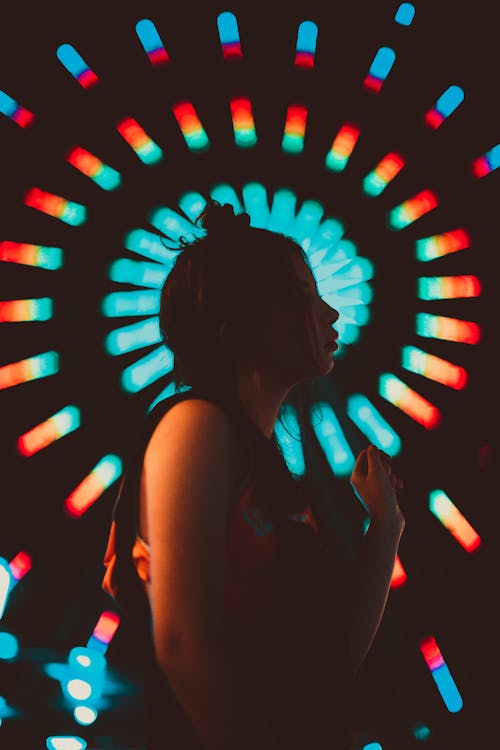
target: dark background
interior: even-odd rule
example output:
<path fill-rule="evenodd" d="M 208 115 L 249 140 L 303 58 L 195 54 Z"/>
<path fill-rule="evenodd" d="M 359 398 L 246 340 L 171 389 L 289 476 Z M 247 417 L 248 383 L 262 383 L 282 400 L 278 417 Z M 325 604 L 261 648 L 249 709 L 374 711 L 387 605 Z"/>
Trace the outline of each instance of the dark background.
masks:
<path fill-rule="evenodd" d="M 157 203 L 174 207 L 185 190 L 207 191 L 216 182 L 229 182 L 238 189 L 252 179 L 266 184 L 269 196 L 282 185 L 292 188 L 300 200 L 319 199 L 328 215 L 343 219 L 347 235 L 376 267 L 372 321 L 320 385 L 322 394 L 343 415 L 348 394 L 365 392 L 404 440 L 397 467 L 406 484 L 400 500 L 408 523 L 399 551 L 409 578 L 404 588 L 392 590 L 384 622 L 357 683 L 356 748 L 377 740 L 385 750 L 423 747 L 477 749 L 493 747 L 492 657 L 498 642 L 493 618 L 497 489 L 494 473 L 498 453 L 495 348 L 497 331 L 495 257 L 497 249 L 498 172 L 477 180 L 471 175 L 470 163 L 498 143 L 499 128 L 494 3 L 415 3 L 417 16 L 409 28 L 393 21 L 398 2 L 359 3 L 153 3 L 122 6 L 16 5 L 0 10 L 0 88 L 36 114 L 35 126 L 26 130 L 0 117 L 1 238 L 64 247 L 65 265 L 56 273 L 5 263 L 0 270 L 0 299 L 52 296 L 56 315 L 47 323 L 3 324 L 0 329 L 0 366 L 52 348 L 60 353 L 60 374 L 0 392 L 0 441 L 3 488 L 0 554 L 9 561 L 20 549 L 30 550 L 34 567 L 12 594 L 1 626 L 19 638 L 20 657 L 0 666 L 0 692 L 19 713 L 0 727 L 11 747 L 41 748 L 48 734 L 80 734 L 94 748 L 140 746 L 139 656 L 132 654 L 120 629 L 108 652 L 111 693 L 94 726 L 78 727 L 62 702 L 58 684 L 43 675 L 45 662 L 64 661 L 71 646 L 86 642 L 102 609 L 114 606 L 99 590 L 105 538 L 116 487 L 112 486 L 78 522 L 63 513 L 64 499 L 106 452 L 122 455 L 145 409 L 168 382 L 159 381 L 136 395 L 122 392 L 119 373 L 138 353 L 109 358 L 101 343 L 114 322 L 101 316 L 98 303 L 113 287 L 106 274 L 110 262 L 123 254 L 123 234 L 137 226 L 147 227 L 147 211 Z M 484 283 L 480 299 L 429 303 L 425 310 L 478 322 L 484 334 L 478 347 L 417 338 L 414 333 L 414 313 L 425 308 L 415 297 L 417 275 L 475 273 Z M 342 534 L 343 546 L 355 548 L 362 514 L 346 482 L 333 477 L 308 425 L 301 425 L 309 474 Z M 429 432 L 377 395 L 378 374 L 393 371 L 442 410 L 440 428 Z M 15 450 L 16 437 L 69 402 L 80 406 L 83 428 L 27 460 Z M 466 389 L 458 392 L 400 369 L 401 345 L 412 344 L 465 367 L 470 377 Z M 480 549 L 468 555 L 427 509 L 428 492 L 437 486 L 445 490 L 483 539 Z M 434 635 L 464 699 L 464 709 L 455 715 L 447 712 L 418 649 L 419 637 Z M 35 185 L 88 206 L 89 220 L 80 228 L 71 227 L 23 206 L 24 191 Z M 123 186 L 106 194 L 64 161 L 66 150 L 78 143 L 122 172 Z M 473 237 L 470 248 L 422 267 L 414 258 L 414 240 L 462 227 Z M 390 232 L 386 223 L 387 211 L 426 187 L 435 190 L 441 200 L 438 209 L 400 232 Z M 160 165 L 145 167 L 115 131 L 117 120 L 133 115 L 166 153 Z M 206 154 L 189 153 L 171 111 L 172 104 L 184 98 L 193 102 L 212 144 Z M 239 93 L 251 97 L 259 145 L 246 151 L 234 146 L 228 100 Z M 360 181 L 390 149 L 405 155 L 406 168 L 379 198 L 365 198 Z M 342 122 L 357 121 L 363 132 L 344 173 L 325 171 L 324 158 Z M 281 145 L 286 109 L 293 101 L 309 106 L 305 147 L 301 155 L 283 154 Z M 65 41 L 73 44 L 101 78 L 97 88 L 85 92 L 56 59 L 56 48 Z M 166 67 L 153 70 L 134 32 L 139 18 L 154 20 L 172 61 Z M 244 56 L 242 62 L 227 64 L 221 56 L 216 19 L 226 9 L 237 15 Z M 451 83 L 464 88 L 465 101 L 436 132 L 425 127 L 422 116 Z M 295 70 L 293 63 L 298 23 L 309 18 L 320 27 L 314 70 Z M 395 48 L 397 60 L 379 95 L 370 94 L 361 87 L 377 49 L 383 44 Z M 367 442 L 344 415 L 341 420 L 355 453 Z M 432 730 L 427 742 L 417 743 L 412 729 L 421 722 Z"/>

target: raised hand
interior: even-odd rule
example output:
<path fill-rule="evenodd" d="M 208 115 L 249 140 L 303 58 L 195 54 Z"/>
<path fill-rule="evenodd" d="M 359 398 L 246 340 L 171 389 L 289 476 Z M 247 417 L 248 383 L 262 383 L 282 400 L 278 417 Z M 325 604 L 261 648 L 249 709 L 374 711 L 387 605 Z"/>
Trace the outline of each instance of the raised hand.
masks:
<path fill-rule="evenodd" d="M 402 532 L 404 525 L 404 519 L 398 504 L 396 490 L 402 488 L 402 480 L 394 474 L 392 468 L 391 457 L 381 451 L 375 446 L 371 444 L 359 453 L 350 480 L 351 485 L 358 497 L 368 510 L 371 520 L 395 522 Z"/>

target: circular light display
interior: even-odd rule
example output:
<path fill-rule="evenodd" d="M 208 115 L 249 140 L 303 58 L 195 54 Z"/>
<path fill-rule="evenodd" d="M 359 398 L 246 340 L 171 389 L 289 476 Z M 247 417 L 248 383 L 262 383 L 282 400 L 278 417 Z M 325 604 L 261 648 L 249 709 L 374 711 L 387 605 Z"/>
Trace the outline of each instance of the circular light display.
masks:
<path fill-rule="evenodd" d="M 467 580 L 464 561 L 483 552 L 483 532 L 475 520 L 472 501 L 438 461 L 440 447 L 461 424 L 456 412 L 473 413 L 466 394 L 481 365 L 485 331 L 482 299 L 487 281 L 479 253 L 484 243 L 477 217 L 466 205 L 479 203 L 500 163 L 500 145 L 478 130 L 458 157 L 450 145 L 468 111 L 467 88 L 441 74 L 424 79 L 417 97 L 404 85 L 412 66 L 404 52 L 418 19 L 418 5 L 404 2 L 380 12 L 377 38 L 374 9 L 364 11 L 367 40 L 354 94 L 336 98 L 327 43 L 333 16 L 306 12 L 288 25 L 254 20 L 243 12 L 203 10 L 211 24 L 209 33 L 170 23 L 165 9 L 120 25 L 115 37 L 86 43 L 62 33 L 45 68 L 53 78 L 50 105 L 32 88 L 0 79 L 0 133 L 7 145 L 6 174 L 17 175 L 0 241 L 0 334 L 4 340 L 0 362 L 0 399 L 7 417 L 2 438 L 11 478 L 8 496 L 20 497 L 0 553 L 0 611 L 7 629 L 0 634 L 0 658 L 13 664 L 23 658 L 22 641 L 7 630 L 23 632 L 35 593 L 26 574 L 50 557 L 52 569 L 40 591 L 60 572 L 63 553 L 84 577 L 88 560 L 73 541 L 104 533 L 123 468 L 128 437 L 149 409 L 172 393 L 173 353 L 162 343 L 158 319 L 161 288 L 176 259 L 181 238 L 192 240 L 203 232 L 194 222 L 210 198 L 249 214 L 251 226 L 289 235 L 304 248 L 322 297 L 340 312 L 338 368 L 322 380 L 321 421 L 301 426 L 293 403 L 282 404 L 295 438 L 276 423 L 276 436 L 291 471 L 299 476 L 313 471 L 306 456 L 313 451 L 328 468 L 335 488 L 347 487 L 358 449 L 370 442 L 403 461 L 419 482 L 408 506 L 432 541 L 434 571 L 441 558 L 458 559 L 458 575 Z M 460 737 L 465 725 L 447 723 L 448 713 L 457 723 L 468 707 L 454 670 L 459 640 L 448 613 L 419 615 L 427 583 L 421 584 L 422 558 L 408 545 L 408 556 L 397 557 L 391 582 L 405 639 L 392 671 L 406 661 L 417 705 L 398 706 L 405 718 L 395 742 L 400 750 L 440 732 Z M 79 726 L 102 722 L 110 705 L 104 655 L 120 623 L 95 592 L 74 643 L 86 642 L 78 663 L 50 664 L 45 673 L 82 704 L 70 707 Z M 388 729 L 368 712 L 366 732 L 359 717 L 359 748 L 380 747 L 374 729 Z M 82 678 L 82 670 L 98 663 L 99 707 L 83 705 L 96 688 Z M 50 747 L 87 746 L 79 736 L 42 737 Z M 415 447 L 433 466 L 426 483 L 412 463 Z M 199 80 L 204 54 L 210 77 Z M 33 514 L 33 526 L 25 532 L 25 513 Z M 482 445 L 482 464 L 487 465 L 488 445 Z M 6 725 L 13 711 L 0 712 Z"/>

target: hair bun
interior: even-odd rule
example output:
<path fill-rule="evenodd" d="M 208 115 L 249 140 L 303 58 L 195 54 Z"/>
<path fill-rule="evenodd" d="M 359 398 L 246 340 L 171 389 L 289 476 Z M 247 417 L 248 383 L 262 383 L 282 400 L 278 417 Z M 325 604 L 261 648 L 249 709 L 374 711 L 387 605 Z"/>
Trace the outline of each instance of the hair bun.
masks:
<path fill-rule="evenodd" d="M 216 201 L 209 203 L 197 219 L 197 221 L 205 231 L 211 235 L 231 233 L 249 227 L 250 221 L 249 215 L 245 213 L 235 214 L 233 206 L 229 204 L 222 205 Z"/>

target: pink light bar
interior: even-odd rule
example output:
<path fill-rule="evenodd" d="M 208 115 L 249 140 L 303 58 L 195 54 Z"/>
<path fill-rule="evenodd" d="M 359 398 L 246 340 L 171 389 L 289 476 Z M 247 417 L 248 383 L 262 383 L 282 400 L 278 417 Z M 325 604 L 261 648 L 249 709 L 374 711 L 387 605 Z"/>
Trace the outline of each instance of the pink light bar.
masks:
<path fill-rule="evenodd" d="M 416 318 L 416 334 L 422 336 L 469 344 L 477 344 L 481 339 L 481 330 L 478 324 L 474 322 L 457 319 L 425 313 L 417 313 Z"/>
<path fill-rule="evenodd" d="M 10 561 L 9 566 L 13 577 L 15 578 L 16 582 L 20 580 L 27 573 L 28 573 L 32 566 L 32 562 L 31 557 L 26 551 L 21 551 Z"/>
<path fill-rule="evenodd" d="M 469 234 L 463 229 L 457 229 L 452 231 L 420 239 L 416 241 L 415 246 L 417 259 L 424 262 L 471 247 L 470 246 L 471 239 Z"/>
<path fill-rule="evenodd" d="M 434 429 L 440 424 L 441 418 L 440 411 L 426 399 L 394 375 L 388 373 L 380 375 L 379 382 L 379 391 L 380 395 L 427 429 Z"/>
<path fill-rule="evenodd" d="M 85 222 L 86 218 L 86 208 L 80 204 L 69 201 L 62 197 L 37 188 L 32 188 L 27 191 L 24 198 L 25 205 L 33 208 L 73 226 L 79 225 Z"/>
<path fill-rule="evenodd" d="M 389 223 L 391 228 L 399 230 L 412 223 L 438 206 L 438 198 L 431 190 L 424 190 L 392 209 L 389 214 Z"/>
<path fill-rule="evenodd" d="M 80 410 L 76 407 L 71 405 L 62 409 L 58 412 L 20 436 L 17 441 L 17 448 L 21 454 L 28 457 L 45 448 L 67 434 L 77 429 L 80 425 Z"/>
<path fill-rule="evenodd" d="M 91 472 L 66 499 L 65 504 L 66 509 L 69 514 L 74 517 L 80 517 L 101 495 L 105 488 L 98 477 Z"/>
<path fill-rule="evenodd" d="M 32 124 L 35 115 L 30 111 L 22 106 L 16 101 L 2 90 L 0 90 L 0 113 L 5 114 L 10 119 L 21 127 L 25 128 Z"/>
<path fill-rule="evenodd" d="M 92 635 L 96 639 L 105 644 L 109 644 L 111 641 L 120 623 L 120 619 L 119 615 L 111 611 L 104 611 L 100 616 L 94 629 Z"/>
<path fill-rule="evenodd" d="M 431 511 L 466 551 L 470 553 L 476 550 L 481 545 L 481 539 L 479 535 L 449 498 L 444 491 L 438 489 L 430 492 L 429 499 L 429 507 Z"/>
<path fill-rule="evenodd" d="M 360 129 L 357 125 L 350 123 L 345 123 L 339 130 L 326 157 L 326 166 L 335 171 L 340 171 L 344 169 L 352 153 L 360 135 Z"/>
<path fill-rule="evenodd" d="M 426 663 L 430 670 L 435 670 L 444 665 L 444 660 L 435 639 L 431 636 L 423 639 L 419 642 L 419 647 Z"/>
<path fill-rule="evenodd" d="M 412 346 L 404 346 L 402 349 L 402 366 L 406 369 L 458 390 L 463 389 L 467 383 L 468 377 L 465 369 L 446 360 L 431 354 Z"/>
<path fill-rule="evenodd" d="M 434 638 L 430 636 L 420 640 L 419 645 L 420 650 L 428 667 L 431 671 L 432 677 L 449 712 L 455 713 L 461 710 L 463 706 L 463 700 L 443 657 Z"/>
<path fill-rule="evenodd" d="M 50 270 L 57 270 L 62 264 L 62 248 L 50 248 L 31 244 L 14 242 L 5 240 L 0 242 L 0 261 L 40 267 Z"/>
<path fill-rule="evenodd" d="M 472 164 L 472 171 L 475 177 L 479 179 L 492 172 L 500 166 L 500 144 L 498 144 L 476 159 Z"/>

